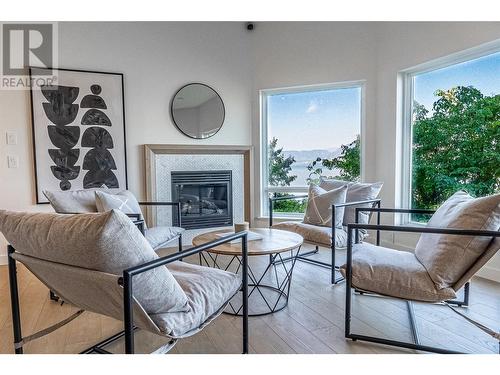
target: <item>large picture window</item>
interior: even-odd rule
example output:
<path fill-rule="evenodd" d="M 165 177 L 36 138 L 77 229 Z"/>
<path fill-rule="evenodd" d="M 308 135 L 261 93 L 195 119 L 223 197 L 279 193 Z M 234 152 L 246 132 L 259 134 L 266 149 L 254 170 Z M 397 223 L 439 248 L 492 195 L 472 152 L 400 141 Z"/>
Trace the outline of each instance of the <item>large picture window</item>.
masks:
<path fill-rule="evenodd" d="M 413 208 L 436 208 L 451 195 L 458 190 L 465 190 L 475 197 L 488 195 L 500 191 L 500 52 L 490 53 L 486 55 L 476 56 L 435 68 L 427 67 L 420 71 L 409 72 L 406 76 L 406 148 L 406 177 L 405 190 L 406 206 Z M 414 215 L 409 219 L 414 222 L 426 221 L 425 217 Z"/>
<path fill-rule="evenodd" d="M 360 176 L 361 131 L 363 86 L 361 82 L 326 85 L 261 91 L 262 157 L 262 205 L 261 214 L 265 216 L 268 212 L 268 197 L 306 193 L 310 182 L 316 182 L 321 175 L 349 180 L 357 180 Z M 276 202 L 275 211 L 283 216 L 299 215 L 305 211 L 306 200 L 289 200 Z"/>

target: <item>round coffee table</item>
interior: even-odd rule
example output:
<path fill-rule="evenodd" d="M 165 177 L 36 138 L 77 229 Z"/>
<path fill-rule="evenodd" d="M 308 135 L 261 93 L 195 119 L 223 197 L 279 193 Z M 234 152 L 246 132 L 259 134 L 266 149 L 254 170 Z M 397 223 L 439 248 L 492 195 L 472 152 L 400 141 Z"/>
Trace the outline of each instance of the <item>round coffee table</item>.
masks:
<path fill-rule="evenodd" d="M 303 242 L 302 236 L 294 233 L 281 230 L 264 228 L 256 228 L 249 231 L 262 235 L 262 240 L 249 240 L 247 245 L 249 260 L 248 264 L 249 290 L 249 316 L 258 316 L 270 314 L 281 310 L 287 306 L 293 271 L 298 253 Z M 241 241 L 237 241 L 220 245 L 202 253 L 200 257 L 200 263 L 213 267 L 240 274 L 242 265 Z M 195 247 L 217 239 L 221 239 L 221 234 L 234 232 L 230 229 L 209 232 L 196 236 L 192 241 Z M 241 315 L 242 311 L 241 293 L 238 293 L 229 303 L 224 313 L 235 315 Z M 263 256 L 270 257 L 265 259 L 260 258 Z"/>

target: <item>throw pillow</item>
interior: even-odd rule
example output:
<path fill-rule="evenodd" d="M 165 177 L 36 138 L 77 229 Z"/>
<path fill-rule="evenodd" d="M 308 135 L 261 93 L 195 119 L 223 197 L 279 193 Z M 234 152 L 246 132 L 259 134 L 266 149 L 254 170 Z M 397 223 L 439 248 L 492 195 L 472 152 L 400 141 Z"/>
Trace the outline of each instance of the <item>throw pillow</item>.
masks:
<path fill-rule="evenodd" d="M 113 209 L 117 209 L 127 214 L 139 214 L 142 221 L 144 219 L 138 202 L 134 194 L 127 190 L 122 191 L 115 194 L 109 194 L 98 189 L 95 193 L 95 200 L 98 213 L 99 212 L 104 212 L 109 211 Z"/>
<path fill-rule="evenodd" d="M 352 202 L 376 199 L 381 191 L 383 184 L 382 182 L 370 183 L 351 182 L 325 178 L 321 177 L 319 186 L 327 191 L 338 188 L 342 186 L 347 186 L 346 202 Z M 355 223 L 356 212 L 356 208 L 361 207 L 371 207 L 373 204 L 364 204 L 345 208 L 343 223 L 344 227 L 349 223 Z M 370 214 L 365 212 L 360 213 L 359 223 L 367 224 L 369 222 Z"/>
<path fill-rule="evenodd" d="M 49 201 L 52 206 L 57 213 L 71 214 L 74 213 L 82 213 L 97 212 L 95 197 L 95 191 L 99 189 L 84 189 L 86 190 L 62 191 L 52 191 L 44 190 L 43 193 Z"/>
<path fill-rule="evenodd" d="M 303 222 L 309 224 L 321 226 L 332 226 L 332 205 L 335 204 L 345 203 L 347 190 L 347 186 L 342 186 L 338 188 L 327 191 L 317 185 L 311 184 L 309 186 L 308 201 L 306 210 Z M 341 227 L 344 214 L 344 208 L 342 207 L 335 210 L 335 218 L 333 219 L 336 227 Z"/>
<path fill-rule="evenodd" d="M 416 246 L 415 253 L 416 257 L 424 266 L 438 288 L 446 288 L 452 286 L 475 262 L 481 256 L 492 240 L 492 237 L 476 236 L 463 236 L 443 234 L 431 234 L 423 233 Z M 453 195 L 441 205 L 428 222 L 427 226 L 432 227 L 496 231 L 500 229 L 500 194 L 479 198 L 474 198 L 462 190 Z"/>

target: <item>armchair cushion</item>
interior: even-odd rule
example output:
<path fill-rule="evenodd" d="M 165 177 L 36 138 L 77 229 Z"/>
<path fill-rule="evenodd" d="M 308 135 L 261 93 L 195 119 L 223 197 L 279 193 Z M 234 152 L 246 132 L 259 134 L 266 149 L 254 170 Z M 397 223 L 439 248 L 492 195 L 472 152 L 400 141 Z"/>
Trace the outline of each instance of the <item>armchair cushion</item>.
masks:
<path fill-rule="evenodd" d="M 296 233 L 302 236 L 306 241 L 331 247 L 332 231 L 331 227 L 318 226 L 295 221 L 287 221 L 272 225 L 274 229 L 280 229 Z M 335 243 L 336 247 L 345 247 L 347 244 L 347 233 L 344 228 L 336 228 L 335 235 Z"/>
<path fill-rule="evenodd" d="M 346 198 L 347 186 L 341 186 L 338 188 L 332 189 L 328 191 L 314 184 L 310 184 L 306 211 L 304 217 L 304 223 L 308 224 L 331 227 L 333 219 L 336 227 L 341 227 L 344 214 L 344 206 L 335 210 L 335 218 L 332 218 L 332 205 L 336 204 L 345 203 Z"/>
<path fill-rule="evenodd" d="M 459 279 L 476 261 L 483 253 L 492 241 L 491 237 L 478 236 L 476 237 L 441 234 L 429 234 L 423 233 L 416 246 L 415 254 L 418 259 L 425 267 L 438 288 L 445 288 L 453 286 Z M 479 230 L 486 230 L 497 231 L 500 227 L 500 194 L 475 199 L 465 192 L 459 191 L 442 204 L 428 222 L 428 227 L 434 227 Z"/>
<path fill-rule="evenodd" d="M 338 188 L 342 186 L 347 186 L 346 202 L 352 202 L 376 199 L 381 191 L 383 184 L 382 182 L 370 183 L 351 182 L 333 179 L 321 178 L 319 186 L 326 190 L 330 190 Z M 349 207 L 345 207 L 343 221 L 343 225 L 346 226 L 350 223 L 355 223 L 356 209 L 358 207 L 370 207 L 373 205 L 369 203 L 361 205 Z M 367 224 L 369 221 L 370 215 L 361 211 L 359 223 Z"/>
<path fill-rule="evenodd" d="M 16 251 L 12 257 L 20 262 L 41 281 L 66 302 L 84 310 L 112 317 L 118 320 L 123 320 L 123 289 L 118 282 L 120 276 L 107 273 L 44 260 L 37 258 L 20 254 Z M 159 329 L 134 297 L 134 324 L 140 328 L 160 334 Z"/>
<path fill-rule="evenodd" d="M 145 234 L 146 239 L 154 250 L 158 249 L 165 245 L 171 241 L 176 238 L 185 231 L 185 229 L 178 227 L 157 226 L 159 227 L 154 227 L 146 229 Z"/>
<path fill-rule="evenodd" d="M 239 290 L 241 286 L 241 277 L 235 274 L 217 269 L 190 264 L 186 262 L 174 262 L 167 266 L 170 271 L 182 288 L 188 299 L 189 312 L 173 312 L 151 315 L 152 320 L 154 321 L 163 333 L 174 338 L 180 338 L 192 335 L 199 331 L 219 315 L 225 308 L 228 302 Z"/>
<path fill-rule="evenodd" d="M 124 269 L 159 258 L 141 233 L 125 214 L 116 209 L 105 213 L 97 213 L 70 215 L 64 215 L 49 213 L 28 213 L 0 211 L 0 230 L 6 238 L 20 254 L 48 261 L 121 276 Z M 158 313 L 188 310 L 187 297 L 168 269 L 161 267 L 139 275 L 134 278 L 134 296 L 148 313 Z"/>
<path fill-rule="evenodd" d="M 352 263 L 352 286 L 358 289 L 392 297 L 418 301 L 435 302 L 456 298 L 455 291 L 451 288 L 438 289 L 424 267 L 417 259 L 413 253 L 395 250 L 366 243 L 353 244 Z M 346 277 L 346 264 L 340 267 L 341 273 Z"/>
<path fill-rule="evenodd" d="M 62 191 L 52 191 L 44 190 L 43 193 L 49 201 L 52 206 L 57 213 L 67 214 L 76 213 L 81 213 L 98 212 L 95 197 L 95 191 L 99 190 L 101 189 L 84 189 L 86 190 Z"/>
<path fill-rule="evenodd" d="M 117 209 L 127 214 L 139 214 L 142 221 L 144 218 L 141 209 L 137 200 L 133 193 L 127 190 L 121 191 L 115 194 L 110 194 L 105 192 L 101 190 L 97 190 L 94 192 L 95 196 L 95 201 L 98 212 L 104 212 L 109 211 L 113 209 Z M 145 229 L 146 227 L 146 223 L 144 223 Z"/>

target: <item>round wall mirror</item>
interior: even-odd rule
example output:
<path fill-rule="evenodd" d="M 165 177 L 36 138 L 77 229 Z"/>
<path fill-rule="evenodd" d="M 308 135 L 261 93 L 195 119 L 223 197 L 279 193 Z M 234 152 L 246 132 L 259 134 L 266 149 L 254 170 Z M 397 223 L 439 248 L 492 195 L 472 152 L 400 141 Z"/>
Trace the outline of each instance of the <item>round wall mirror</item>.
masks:
<path fill-rule="evenodd" d="M 225 118 L 225 109 L 222 99 L 216 91 L 207 85 L 198 83 L 191 83 L 180 88 L 172 99 L 171 108 L 171 116 L 177 128 L 183 133 L 191 138 L 200 139 L 208 138 L 216 134 L 222 126 Z"/>

